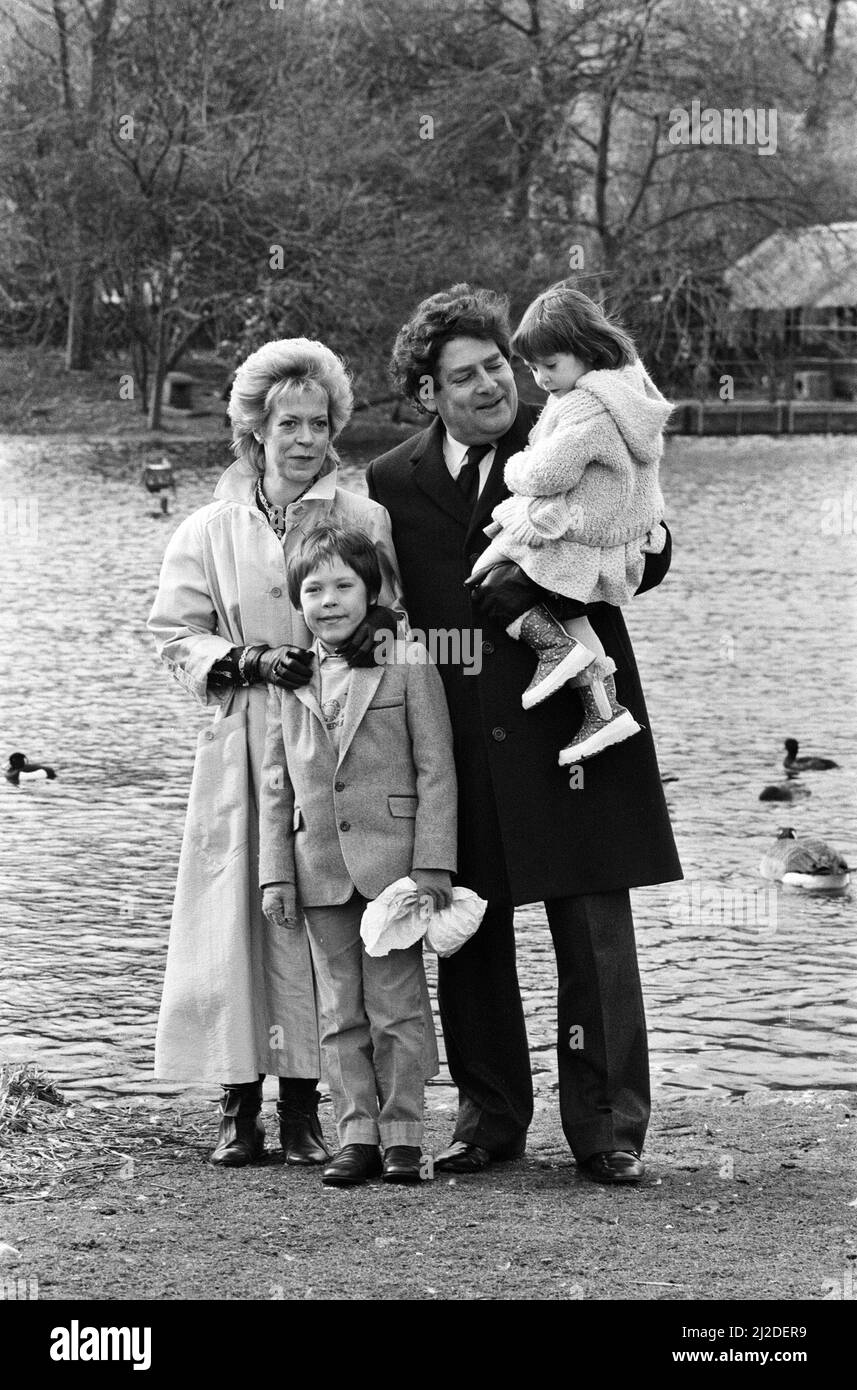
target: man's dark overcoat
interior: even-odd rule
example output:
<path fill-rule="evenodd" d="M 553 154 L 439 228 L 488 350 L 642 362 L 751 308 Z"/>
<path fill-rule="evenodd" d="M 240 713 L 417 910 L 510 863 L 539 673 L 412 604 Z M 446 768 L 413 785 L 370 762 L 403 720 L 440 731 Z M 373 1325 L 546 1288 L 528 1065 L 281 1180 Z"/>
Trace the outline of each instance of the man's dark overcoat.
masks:
<path fill-rule="evenodd" d="M 579 695 L 566 687 L 534 709 L 526 712 L 519 701 L 535 670 L 535 656 L 527 644 L 510 639 L 502 627 L 475 614 L 464 581 L 488 541 L 483 532 L 494 506 L 509 494 L 502 476 L 507 457 L 524 447 L 537 412 L 523 403 L 510 430 L 499 440 L 490 473 L 472 516 L 443 459 L 443 423 L 437 418 L 430 427 L 372 462 L 367 471 L 368 494 L 388 510 L 411 624 L 424 631 L 482 628 L 481 672 L 474 674 L 461 664 L 440 664 L 452 721 L 459 786 L 459 881 L 489 899 L 524 903 L 676 880 L 682 876 L 662 789 L 651 732 L 632 648 L 620 608 L 601 603 L 587 609 L 591 622 L 616 666 L 617 697 L 644 727 L 642 732 L 582 763 L 582 786 L 571 790 L 568 770 L 557 766 L 558 753 L 580 726 L 582 711 Z M 669 563 L 668 549 L 662 557 L 649 557 L 642 589 L 660 581 Z"/>

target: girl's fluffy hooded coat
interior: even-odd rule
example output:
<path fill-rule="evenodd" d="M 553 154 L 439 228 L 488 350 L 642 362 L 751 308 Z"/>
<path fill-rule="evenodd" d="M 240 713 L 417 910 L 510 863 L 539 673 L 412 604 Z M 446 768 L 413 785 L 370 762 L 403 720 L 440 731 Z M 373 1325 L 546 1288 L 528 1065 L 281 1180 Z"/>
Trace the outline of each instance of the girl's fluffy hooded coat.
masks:
<path fill-rule="evenodd" d="M 488 532 L 497 550 L 517 563 L 537 584 L 583 602 L 626 603 L 641 581 L 645 550 L 657 552 L 663 545 L 663 500 L 658 481 L 658 465 L 663 449 L 663 429 L 672 409 L 638 360 L 623 368 L 586 372 L 566 396 L 550 398 L 530 436 L 530 447 L 507 460 L 504 477 L 513 495 L 495 508 Z"/>

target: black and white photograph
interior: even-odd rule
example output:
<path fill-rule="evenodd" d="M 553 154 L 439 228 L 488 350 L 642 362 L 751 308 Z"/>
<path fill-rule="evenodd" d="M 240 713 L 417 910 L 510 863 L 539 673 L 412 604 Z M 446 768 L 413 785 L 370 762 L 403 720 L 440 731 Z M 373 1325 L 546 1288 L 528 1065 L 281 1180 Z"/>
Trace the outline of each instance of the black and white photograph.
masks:
<path fill-rule="evenodd" d="M 0 1319 L 42 1376 L 107 1374 L 276 1371 L 270 1302 L 571 1303 L 599 1341 L 624 1325 L 638 1373 L 686 1363 L 800 1363 L 817 1373 L 844 1346 L 844 1313 L 815 1306 L 857 1301 L 855 1032 L 857 796 L 857 0 L 0 0 L 0 764 Z"/>

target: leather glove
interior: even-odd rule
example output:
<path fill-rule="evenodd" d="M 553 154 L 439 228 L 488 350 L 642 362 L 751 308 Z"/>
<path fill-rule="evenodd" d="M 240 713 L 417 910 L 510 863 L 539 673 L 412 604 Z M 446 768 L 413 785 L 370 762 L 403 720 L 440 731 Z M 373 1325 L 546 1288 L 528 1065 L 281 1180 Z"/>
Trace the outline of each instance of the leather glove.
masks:
<path fill-rule="evenodd" d="M 291 689 L 305 685 L 312 677 L 314 655 L 312 651 L 294 646 L 283 645 L 275 648 L 251 647 L 244 663 L 244 675 L 250 683 L 264 682 Z"/>
<path fill-rule="evenodd" d="M 354 632 L 348 642 L 339 647 L 339 654 L 346 658 L 349 667 L 373 667 L 376 663 L 376 641 L 378 634 L 384 634 L 393 640 L 397 637 L 399 615 L 393 610 L 387 607 L 375 604 L 368 609 L 365 620 Z"/>
<path fill-rule="evenodd" d="M 240 683 L 237 664 L 243 648 L 235 646 L 226 655 L 214 662 L 207 675 L 207 685 L 216 695 L 221 696 Z"/>
<path fill-rule="evenodd" d="M 500 561 L 486 572 L 469 578 L 465 582 L 465 587 L 470 588 L 472 603 L 481 615 L 505 626 L 531 608 L 543 602 L 549 597 L 545 590 L 533 582 L 519 566 L 512 561 Z"/>

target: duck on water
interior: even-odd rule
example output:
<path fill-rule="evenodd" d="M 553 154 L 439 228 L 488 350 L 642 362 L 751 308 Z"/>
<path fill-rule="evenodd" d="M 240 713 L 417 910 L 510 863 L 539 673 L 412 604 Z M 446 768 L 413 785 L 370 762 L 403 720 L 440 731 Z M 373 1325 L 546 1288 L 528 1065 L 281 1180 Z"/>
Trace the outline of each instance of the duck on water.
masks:
<path fill-rule="evenodd" d="M 30 762 L 25 754 L 19 752 L 15 752 L 10 755 L 8 765 L 5 771 L 6 780 L 16 786 L 23 783 L 56 779 L 57 774 L 54 769 L 48 766 Z"/>
<path fill-rule="evenodd" d="M 790 738 L 784 741 L 786 755 L 783 761 L 784 768 L 789 772 L 836 769 L 840 765 L 829 758 L 810 756 L 798 756 L 799 745 L 797 740 Z"/>
<path fill-rule="evenodd" d="M 759 801 L 786 801 L 790 802 L 807 798 L 811 795 L 810 790 L 799 782 L 797 771 L 787 771 L 787 781 L 765 786 L 759 796 Z"/>

